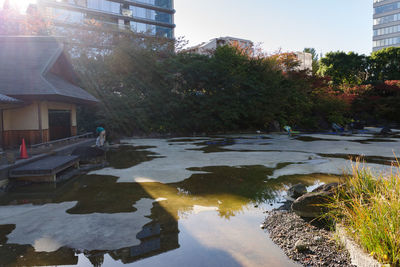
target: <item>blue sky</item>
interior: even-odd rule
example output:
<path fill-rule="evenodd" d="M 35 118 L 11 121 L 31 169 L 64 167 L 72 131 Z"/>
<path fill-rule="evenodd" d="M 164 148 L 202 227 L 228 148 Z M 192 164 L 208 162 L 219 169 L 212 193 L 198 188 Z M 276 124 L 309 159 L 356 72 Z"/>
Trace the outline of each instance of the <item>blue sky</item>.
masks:
<path fill-rule="evenodd" d="M 175 14 L 176 36 L 183 36 L 193 45 L 206 41 L 215 37 L 226 36 L 232 36 L 251 40 L 256 43 L 262 43 L 262 47 L 268 52 L 274 52 L 281 48 L 284 51 L 301 51 L 305 47 L 315 47 L 319 53 L 325 53 L 331 51 L 354 51 L 359 53 L 370 54 L 372 49 L 372 19 L 373 13 L 372 0 L 175 0 L 176 16 Z"/>

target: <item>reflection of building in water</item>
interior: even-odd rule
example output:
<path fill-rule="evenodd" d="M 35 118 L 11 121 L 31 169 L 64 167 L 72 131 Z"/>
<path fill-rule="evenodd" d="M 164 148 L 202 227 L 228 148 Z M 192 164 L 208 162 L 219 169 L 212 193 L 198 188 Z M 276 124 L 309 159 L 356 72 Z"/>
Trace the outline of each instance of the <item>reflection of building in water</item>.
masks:
<path fill-rule="evenodd" d="M 178 234 L 179 234 L 178 223 L 175 218 L 164 209 L 159 203 L 155 203 L 153 208 L 151 218 L 152 216 L 153 221 L 143 227 L 142 231 L 138 233 L 136 237 L 141 241 L 140 245 L 135 246 L 128 248 L 124 248 L 110 253 L 110 256 L 115 260 L 121 260 L 124 264 L 131 263 L 140 259 L 146 258 L 179 248 L 180 248 Z"/>
<path fill-rule="evenodd" d="M 139 184 L 132 184 L 126 185 L 115 183 L 116 178 L 102 177 L 95 179 L 81 177 L 77 179 L 73 179 L 62 185 L 52 190 L 46 185 L 41 186 L 37 185 L 33 193 L 29 188 L 23 188 L 18 192 L 4 196 L 0 198 L 0 205 L 7 205 L 21 203 L 33 203 L 37 205 L 69 201 L 78 201 L 77 208 L 67 212 L 76 211 L 75 215 L 91 213 L 115 213 L 126 212 L 125 206 L 132 207 L 132 204 L 141 200 L 151 198 Z M 151 222 L 143 226 L 140 232 L 128 232 L 125 234 L 131 234 L 141 241 L 139 245 L 116 250 L 100 251 L 85 251 L 85 255 L 94 266 L 99 266 L 103 264 L 105 254 L 109 254 L 113 259 L 128 263 L 141 259 L 153 256 L 179 248 L 177 210 L 168 211 L 158 203 L 154 201 L 150 216 Z M 0 225 L 0 266 L 5 261 L 7 266 L 31 266 L 78 265 L 78 258 L 75 254 L 82 253 L 73 249 L 64 247 L 54 252 L 36 252 L 32 245 L 7 244 L 7 236 L 14 231 L 16 225 Z M 113 192 L 119 192 L 119 198 L 111 197 L 115 202 L 104 196 L 109 196 Z M 101 202 L 93 195 L 103 193 Z M 103 191 L 94 185 L 101 183 L 104 187 Z M 129 192 L 125 196 L 122 192 Z M 109 207 L 99 207 L 104 205 Z"/>

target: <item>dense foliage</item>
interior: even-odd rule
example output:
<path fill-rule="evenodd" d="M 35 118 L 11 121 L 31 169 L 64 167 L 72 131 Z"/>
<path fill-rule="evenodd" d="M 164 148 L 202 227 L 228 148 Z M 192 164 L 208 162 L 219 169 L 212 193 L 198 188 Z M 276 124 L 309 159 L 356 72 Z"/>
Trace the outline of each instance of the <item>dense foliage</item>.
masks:
<path fill-rule="evenodd" d="M 373 52 L 371 56 L 359 55 L 355 53 L 334 52 L 328 53 L 321 59 L 318 73 L 326 78 L 330 79 L 329 85 L 331 89 L 337 97 L 341 98 L 351 105 L 351 117 L 365 121 L 370 124 L 384 124 L 392 122 L 400 123 L 400 119 L 397 115 L 400 111 L 400 107 L 399 103 L 400 97 L 400 47 L 390 47 Z"/>
<path fill-rule="evenodd" d="M 342 52 L 329 52 L 321 59 L 319 72 L 318 73 L 323 76 L 328 76 L 332 78 L 333 85 L 338 85 L 342 84 L 353 85 L 361 84 L 366 78 L 367 68 L 368 68 L 367 57 L 363 55 L 359 55 L 353 52 L 348 53 Z"/>
<path fill-rule="evenodd" d="M 346 103 L 332 95 L 327 94 L 328 87 L 315 87 L 325 83 L 321 79 L 296 70 L 298 63 L 291 54 L 281 54 L 269 56 L 261 55 L 251 55 L 237 47 L 228 46 L 220 47 L 212 54 L 206 56 L 183 52 L 175 53 L 168 49 L 159 49 L 166 46 L 159 40 L 140 39 L 142 41 L 122 41 L 110 51 L 92 56 L 84 52 L 74 59 L 84 87 L 101 100 L 101 104 L 94 110 L 82 109 L 80 126 L 90 130 L 97 124 L 103 125 L 111 132 L 127 135 L 158 133 L 187 134 L 207 132 L 208 133 L 245 130 L 268 130 L 278 122 L 281 126 L 288 124 L 301 129 L 314 129 L 328 125 L 332 122 L 343 122 L 347 107 Z"/>
<path fill-rule="evenodd" d="M 322 76 L 328 76 L 332 79 L 332 84 L 336 86 L 351 86 L 372 83 L 380 83 L 389 80 L 400 80 L 400 47 L 389 47 L 374 52 L 369 56 L 362 55 L 352 52 L 347 53 L 338 51 L 339 52 L 331 52 L 326 54 L 325 57 L 321 58 L 318 74 Z"/>
<path fill-rule="evenodd" d="M 124 35 L 114 34 L 111 39 L 92 32 L 93 36 L 84 36 L 71 50 L 74 64 L 81 77 L 82 86 L 93 93 L 102 102 L 95 108 L 81 108 L 79 124 L 82 130 L 92 130 L 97 125 L 103 125 L 111 132 L 124 135 L 173 134 L 211 133 L 250 130 L 278 130 L 277 126 L 289 125 L 296 129 L 311 130 L 329 129 L 332 122 L 345 125 L 353 119 L 374 123 L 400 122 L 398 117 L 400 94 L 400 65 L 399 60 L 400 48 L 388 48 L 375 52 L 370 56 L 359 55 L 355 53 L 333 52 L 327 54 L 319 60 L 314 49 L 308 47 L 304 50 L 313 54 L 313 74 L 298 70 L 299 63 L 293 53 L 281 53 L 266 55 L 259 52 L 255 54 L 236 46 L 223 46 L 208 55 L 199 55 L 172 48 L 174 44 L 166 40 L 155 38 L 142 38 L 128 34 Z M 105 45 L 106 49 L 94 48 L 93 42 Z M 79 34 L 73 33 L 76 40 Z M 106 45 L 111 41 L 113 45 Z"/>

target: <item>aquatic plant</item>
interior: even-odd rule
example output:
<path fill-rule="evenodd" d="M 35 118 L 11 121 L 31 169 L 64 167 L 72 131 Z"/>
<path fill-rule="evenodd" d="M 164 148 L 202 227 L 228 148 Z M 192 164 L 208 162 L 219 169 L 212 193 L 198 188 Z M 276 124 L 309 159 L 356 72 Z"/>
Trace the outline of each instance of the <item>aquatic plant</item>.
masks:
<path fill-rule="evenodd" d="M 353 171 L 351 176 L 346 177 L 343 185 L 337 190 L 333 203 L 329 205 L 331 209 L 329 216 L 344 226 L 350 236 L 357 242 L 369 253 L 382 263 L 388 263 L 394 266 L 400 266 L 400 167 L 398 162 L 394 165 L 391 174 L 382 175 L 376 175 L 362 165 L 357 161 L 352 167 Z"/>

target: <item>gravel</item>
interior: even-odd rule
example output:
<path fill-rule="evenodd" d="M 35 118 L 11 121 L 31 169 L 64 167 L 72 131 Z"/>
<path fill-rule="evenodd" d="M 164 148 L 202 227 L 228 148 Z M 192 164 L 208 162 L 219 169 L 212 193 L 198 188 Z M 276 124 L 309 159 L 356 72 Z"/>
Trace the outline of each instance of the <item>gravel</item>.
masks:
<path fill-rule="evenodd" d="M 305 266 L 351 266 L 350 259 L 347 251 L 339 247 L 332 233 L 311 223 L 304 220 L 293 212 L 278 210 L 268 212 L 268 216 L 261 228 L 267 229 L 272 240 L 281 247 L 287 256 L 291 259 Z"/>

